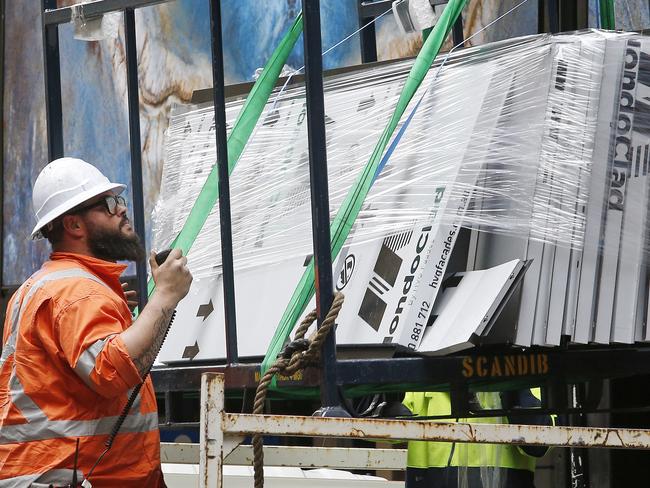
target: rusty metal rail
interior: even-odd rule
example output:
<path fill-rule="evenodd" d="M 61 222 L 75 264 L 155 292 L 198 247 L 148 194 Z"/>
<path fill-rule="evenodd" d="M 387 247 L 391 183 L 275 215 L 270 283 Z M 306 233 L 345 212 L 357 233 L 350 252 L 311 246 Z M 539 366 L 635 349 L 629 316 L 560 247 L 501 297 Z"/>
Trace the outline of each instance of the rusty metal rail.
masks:
<path fill-rule="evenodd" d="M 203 373 L 201 384 L 201 426 L 200 453 L 199 458 L 201 487 L 222 487 L 222 471 L 224 460 L 241 442 L 246 434 L 289 436 L 350 438 L 364 439 L 409 440 L 555 446 L 562 447 L 617 448 L 628 449 L 650 449 L 650 430 L 573 427 L 559 427 L 516 425 L 449 423 L 427 421 L 332 418 L 293 416 L 234 414 L 224 412 L 225 375 L 212 373 Z"/>
<path fill-rule="evenodd" d="M 385 470 L 398 471 L 406 469 L 407 449 L 389 448 L 374 448 L 369 443 L 367 448 L 327 447 L 289 446 L 264 446 L 264 461 L 265 467 L 327 468 L 351 470 L 356 469 Z M 161 463 L 198 465 L 200 448 L 199 444 L 179 443 L 161 443 Z M 240 445 L 229 454 L 224 460 L 224 465 L 252 466 L 254 459 L 252 445 Z"/>
<path fill-rule="evenodd" d="M 408 440 L 510 444 L 570 447 L 630 448 L 650 448 L 650 430 L 576 427 L 559 427 L 501 424 L 444 423 L 427 421 L 330 418 L 235 414 L 223 414 L 222 423 L 224 430 L 231 434 L 259 433 L 264 435 L 354 438 L 373 440 Z"/>

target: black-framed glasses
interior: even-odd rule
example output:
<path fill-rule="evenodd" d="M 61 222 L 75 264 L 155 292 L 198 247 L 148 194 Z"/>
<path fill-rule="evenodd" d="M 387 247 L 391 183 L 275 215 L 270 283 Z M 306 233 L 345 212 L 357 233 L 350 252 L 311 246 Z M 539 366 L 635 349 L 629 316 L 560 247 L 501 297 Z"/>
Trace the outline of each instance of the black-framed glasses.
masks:
<path fill-rule="evenodd" d="M 85 206 L 79 207 L 74 209 L 69 213 L 77 213 L 90 210 L 99 206 L 103 206 L 107 211 L 111 215 L 116 215 L 118 206 L 126 207 L 126 200 L 124 197 L 117 195 L 106 195 L 99 200 Z"/>

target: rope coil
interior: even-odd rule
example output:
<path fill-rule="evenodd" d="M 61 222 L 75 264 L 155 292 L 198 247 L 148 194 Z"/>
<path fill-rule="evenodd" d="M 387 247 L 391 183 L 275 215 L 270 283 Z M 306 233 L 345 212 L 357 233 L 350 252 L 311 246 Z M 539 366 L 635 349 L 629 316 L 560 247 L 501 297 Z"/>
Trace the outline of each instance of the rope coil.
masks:
<path fill-rule="evenodd" d="M 311 311 L 302 321 L 296 331 L 293 341 L 289 343 L 259 381 L 254 402 L 253 414 L 263 414 L 269 384 L 277 373 L 289 377 L 308 366 L 318 363 L 322 345 L 333 326 L 340 311 L 344 300 L 344 294 L 335 291 L 331 307 L 321 325 L 311 339 L 304 339 L 306 333 L 317 317 L 316 310 Z M 254 458 L 253 464 L 254 470 L 254 488 L 263 488 L 264 484 L 263 457 L 263 437 L 257 433 L 252 439 Z"/>

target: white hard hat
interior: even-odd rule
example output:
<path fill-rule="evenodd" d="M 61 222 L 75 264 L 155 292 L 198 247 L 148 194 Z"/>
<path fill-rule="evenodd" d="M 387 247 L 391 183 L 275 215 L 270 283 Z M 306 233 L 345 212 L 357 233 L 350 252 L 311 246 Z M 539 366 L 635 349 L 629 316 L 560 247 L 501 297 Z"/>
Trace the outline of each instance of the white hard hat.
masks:
<path fill-rule="evenodd" d="M 34 183 L 32 197 L 34 210 L 37 222 L 31 234 L 31 239 L 39 239 L 43 237 L 41 230 L 46 225 L 73 208 L 94 197 L 110 190 L 119 195 L 126 187 L 125 185 L 111 182 L 94 166 L 80 159 L 65 157 L 53 161 L 42 170 Z"/>

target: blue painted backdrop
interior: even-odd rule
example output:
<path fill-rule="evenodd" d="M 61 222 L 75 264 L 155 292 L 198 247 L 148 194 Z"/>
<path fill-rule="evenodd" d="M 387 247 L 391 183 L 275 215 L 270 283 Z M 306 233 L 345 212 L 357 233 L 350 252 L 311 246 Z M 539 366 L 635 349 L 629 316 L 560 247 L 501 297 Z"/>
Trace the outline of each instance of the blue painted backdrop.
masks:
<path fill-rule="evenodd" d="M 34 224 L 31 203 L 31 184 L 46 162 L 45 121 L 39 0 L 6 1 L 4 185 L 3 267 L 2 284 L 7 285 L 20 283 L 48 257 L 49 249 L 46 243 L 29 241 L 28 236 Z M 211 86 L 208 1 L 203 0 L 179 0 L 139 10 L 136 15 L 140 84 L 140 102 L 145 202 L 148 216 L 157 197 L 164 152 L 164 134 L 172 104 L 189 102 L 194 90 Z M 118 38 L 99 42 L 87 42 L 74 40 L 72 25 L 60 28 L 65 153 L 83 158 L 97 165 L 112 179 L 130 184 L 128 125 L 126 105 L 126 81 L 123 33 L 121 27 Z M 250 81 L 255 70 L 263 65 L 300 9 L 300 0 L 222 0 L 226 83 Z M 356 0 L 321 0 L 323 45 L 326 49 L 358 29 Z M 473 43 L 481 43 L 503 38 L 535 33 L 537 28 L 537 3 L 531 0 L 493 27 L 477 36 Z M 379 59 L 388 59 L 416 54 L 421 44 L 420 36 L 401 36 L 390 13 L 377 24 Z M 466 37 L 520 2 L 511 0 L 470 0 L 464 16 Z M 649 27 L 647 1 L 617 1 L 617 21 L 621 28 Z M 325 69 L 360 63 L 359 41 L 356 35 L 324 58 Z M 300 41 L 287 62 L 295 69 L 303 65 L 303 49 Z M 596 0 L 590 0 L 590 23 L 595 26 Z"/>
<path fill-rule="evenodd" d="M 18 284 L 47 258 L 49 247 L 45 242 L 30 242 L 28 237 L 34 222 L 31 203 L 31 185 L 46 162 L 45 120 L 39 0 L 6 3 L 7 31 L 5 105 L 4 184 L 5 192 L 3 241 L 4 245 L 2 284 Z M 140 105 L 146 206 L 149 211 L 155 202 L 164 154 L 164 135 L 170 109 L 174 103 L 188 103 L 194 90 L 211 87 L 209 20 L 208 2 L 204 0 L 180 0 L 136 11 L 137 45 L 140 68 Z M 130 184 L 128 124 L 126 101 L 126 77 L 122 27 L 117 39 L 89 42 L 74 40 L 72 24 L 60 27 L 61 68 L 63 93 L 65 155 L 81 157 L 100 167 L 109 177 Z M 233 83 L 251 80 L 256 69 L 263 66 L 300 9 L 300 0 L 223 0 L 222 5 L 226 82 Z M 322 2 L 323 46 L 328 47 L 357 29 L 356 4 L 350 0 L 327 0 Z M 324 59 L 324 67 L 329 68 L 360 63 L 359 40 L 353 40 L 338 48 Z M 303 48 L 300 40 L 288 62 L 295 67 L 303 66 Z"/>

